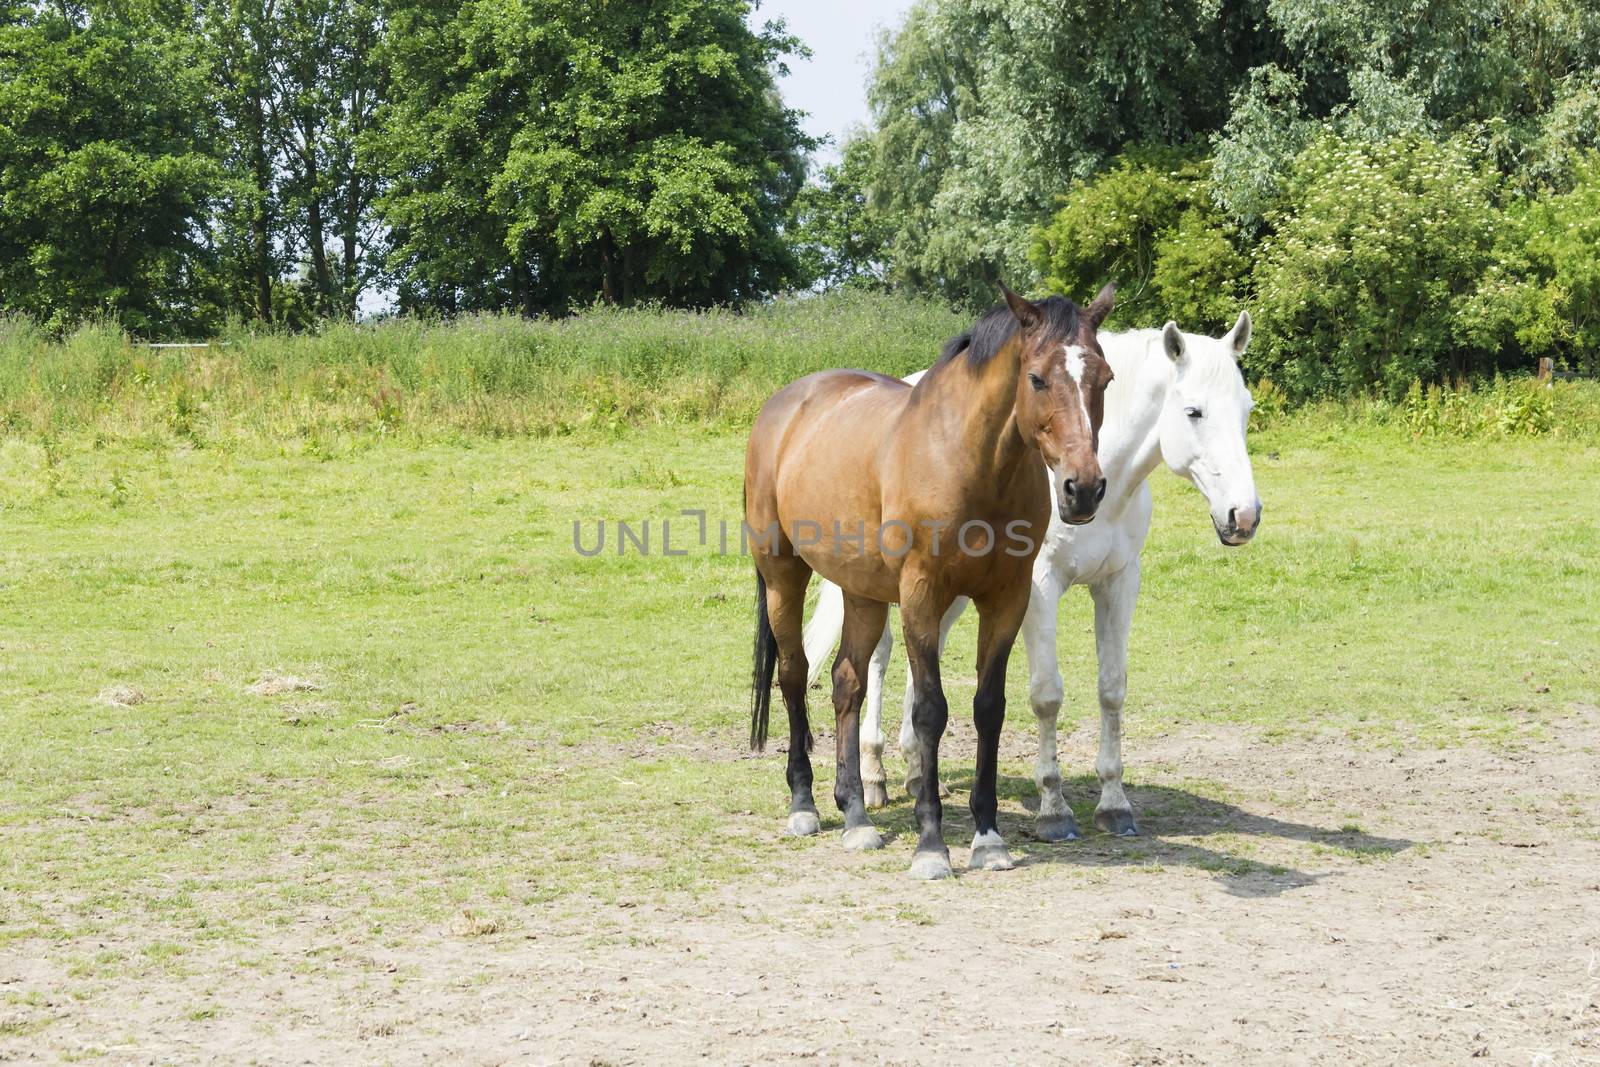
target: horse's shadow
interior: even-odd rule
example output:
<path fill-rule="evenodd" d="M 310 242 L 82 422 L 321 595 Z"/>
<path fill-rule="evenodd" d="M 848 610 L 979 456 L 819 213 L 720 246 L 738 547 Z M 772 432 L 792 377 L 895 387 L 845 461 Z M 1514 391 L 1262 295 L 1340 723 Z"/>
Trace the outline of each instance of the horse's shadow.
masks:
<path fill-rule="evenodd" d="M 1029 778 L 1001 776 L 996 786 L 1000 800 L 1020 803 L 1030 814 L 1025 821 L 1001 811 L 1000 829 L 1018 855 L 1017 865 L 1064 864 L 1086 867 L 1144 867 L 1185 866 L 1211 872 L 1228 893 L 1245 897 L 1273 896 L 1320 881 L 1329 873 L 1312 873 L 1275 861 L 1173 839 L 1232 834 L 1254 839 L 1275 838 L 1321 845 L 1334 854 L 1359 858 L 1383 858 L 1411 848 L 1415 841 L 1370 834 L 1353 827 L 1333 829 L 1280 820 L 1190 791 L 1161 785 L 1126 786 L 1140 830 L 1140 837 L 1116 837 L 1097 831 L 1092 820 L 1100 784 L 1092 774 L 1065 780 L 1063 788 L 1084 836 L 1075 842 L 1049 843 L 1033 837 L 1032 816 L 1038 809 L 1037 789 Z M 951 791 L 944 804 L 946 839 L 952 842 L 973 833 L 972 820 L 966 803 L 972 783 L 972 772 L 950 769 L 944 778 Z M 917 836 L 911 801 L 892 782 L 890 807 L 873 813 L 875 821 L 887 837 Z"/>

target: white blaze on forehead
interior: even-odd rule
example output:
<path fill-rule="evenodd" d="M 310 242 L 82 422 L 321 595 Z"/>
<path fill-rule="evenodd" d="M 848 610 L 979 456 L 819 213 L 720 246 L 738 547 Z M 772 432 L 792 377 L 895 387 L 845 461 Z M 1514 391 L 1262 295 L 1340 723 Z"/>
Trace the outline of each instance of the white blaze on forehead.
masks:
<path fill-rule="evenodd" d="M 1064 346 L 1065 367 L 1072 380 L 1081 387 L 1083 374 L 1085 369 L 1084 358 L 1085 349 L 1077 344 Z"/>
<path fill-rule="evenodd" d="M 1077 395 L 1084 419 L 1084 427 L 1087 432 L 1092 425 L 1083 390 L 1083 378 L 1085 370 L 1085 347 L 1078 345 L 1065 345 L 1063 348 L 1065 369 L 1077 388 Z"/>

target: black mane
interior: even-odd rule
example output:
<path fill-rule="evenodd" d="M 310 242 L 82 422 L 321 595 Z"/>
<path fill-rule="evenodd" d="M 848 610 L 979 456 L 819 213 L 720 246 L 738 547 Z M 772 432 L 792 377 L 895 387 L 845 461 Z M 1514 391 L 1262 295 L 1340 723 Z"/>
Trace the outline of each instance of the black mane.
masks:
<path fill-rule="evenodd" d="M 938 363 L 947 362 L 964 351 L 971 366 L 981 367 L 994 357 L 1017 332 L 1018 324 L 1009 307 L 1003 302 L 991 308 L 976 322 L 971 330 L 948 341 L 941 352 Z M 1051 296 L 1035 304 L 1043 316 L 1043 327 L 1048 337 L 1070 339 L 1076 333 L 1080 308 L 1076 303 L 1062 296 Z"/>

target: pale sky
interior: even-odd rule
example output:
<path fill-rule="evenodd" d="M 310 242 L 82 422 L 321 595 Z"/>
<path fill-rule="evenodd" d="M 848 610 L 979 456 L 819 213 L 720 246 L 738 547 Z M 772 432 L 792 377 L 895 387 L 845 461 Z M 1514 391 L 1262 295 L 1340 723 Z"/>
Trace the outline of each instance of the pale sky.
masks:
<path fill-rule="evenodd" d="M 837 160 L 837 146 L 850 126 L 866 123 L 868 116 L 865 89 L 878 27 L 897 26 L 912 0 L 761 0 L 750 21 L 755 25 L 782 18 L 791 32 L 809 46 L 814 56 L 809 60 L 789 59 L 790 75 L 779 80 L 779 88 L 790 107 L 809 112 L 803 127 L 814 136 L 832 135 L 835 143 L 818 151 L 820 164 Z"/>

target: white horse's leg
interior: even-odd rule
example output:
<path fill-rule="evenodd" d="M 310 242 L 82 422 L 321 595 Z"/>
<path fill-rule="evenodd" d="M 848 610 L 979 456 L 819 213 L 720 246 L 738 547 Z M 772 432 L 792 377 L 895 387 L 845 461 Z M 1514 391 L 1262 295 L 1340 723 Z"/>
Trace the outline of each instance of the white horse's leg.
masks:
<path fill-rule="evenodd" d="M 1095 814 L 1095 825 L 1106 833 L 1132 837 L 1138 833 L 1131 807 L 1123 789 L 1122 716 L 1126 693 L 1128 636 L 1140 584 L 1140 566 L 1136 559 L 1117 575 L 1091 590 L 1095 605 L 1095 630 L 1099 666 L 1098 683 L 1101 718 L 1100 744 L 1096 767 L 1101 786 L 1101 795 Z"/>
<path fill-rule="evenodd" d="M 886 623 L 880 640 L 870 659 L 860 734 L 861 769 L 866 807 L 870 809 L 887 806 L 886 774 L 882 761 L 885 742 L 881 726 L 884 681 L 893 645 L 892 626 Z"/>
<path fill-rule="evenodd" d="M 1059 578 L 1048 572 L 1036 574 L 1028 608 L 1021 630 L 1028 658 L 1030 702 L 1038 724 L 1039 742 L 1034 778 L 1040 800 L 1034 833 L 1043 841 L 1076 840 L 1080 833 L 1071 809 L 1064 799 L 1058 753 L 1057 722 L 1065 694 L 1059 667 L 1057 643 L 1058 604 L 1065 590 Z"/>
<path fill-rule="evenodd" d="M 915 799 L 920 786 L 921 772 L 920 758 L 912 723 L 913 687 L 908 669 L 908 678 L 899 744 L 907 763 L 906 786 L 909 795 Z M 969 598 L 958 596 L 941 620 L 939 640 L 939 654 L 942 658 L 949 634 L 955 623 L 970 602 Z M 948 790 L 941 781 L 938 786 L 940 796 L 948 795 Z"/>
<path fill-rule="evenodd" d="M 908 794 L 914 799 L 916 795 L 915 787 L 920 781 L 920 758 L 914 735 L 912 712 L 914 701 L 914 690 L 909 664 L 903 703 L 903 711 L 898 741 L 899 746 L 906 763 L 906 782 Z"/>
<path fill-rule="evenodd" d="M 842 632 L 844 620 L 843 591 L 834 583 L 823 579 L 820 587 L 818 600 L 811 619 L 804 627 L 803 642 L 808 668 L 807 687 L 814 685 L 824 668 L 833 663 L 833 653 Z"/>

